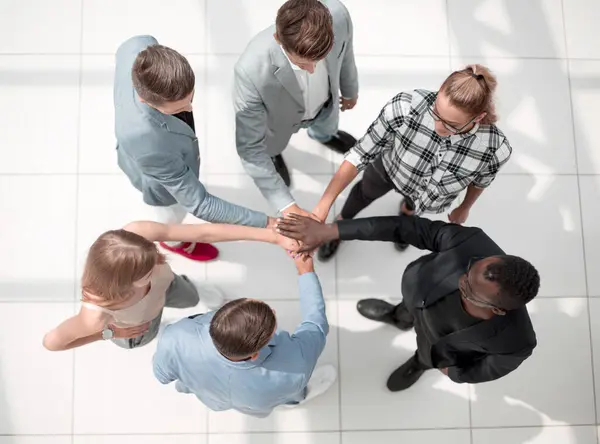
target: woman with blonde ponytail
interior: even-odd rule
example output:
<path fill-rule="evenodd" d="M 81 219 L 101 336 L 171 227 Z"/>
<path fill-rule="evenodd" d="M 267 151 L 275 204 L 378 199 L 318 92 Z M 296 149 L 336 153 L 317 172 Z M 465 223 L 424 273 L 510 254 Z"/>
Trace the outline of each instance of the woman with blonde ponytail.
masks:
<path fill-rule="evenodd" d="M 470 210 L 485 188 L 491 184 L 500 169 L 510 158 L 512 149 L 506 137 L 496 125 L 497 117 L 494 104 L 494 95 L 497 85 L 496 77 L 485 66 L 474 64 L 450 74 L 437 92 L 420 89 L 402 92 L 389 101 L 364 135 L 348 153 L 313 212 L 321 221 L 325 220 L 336 198 L 363 169 L 364 176 L 353 188 L 337 219 L 351 219 L 375 200 L 393 190 L 402 195 L 399 215 L 420 215 L 424 213 L 441 213 L 447 210 L 462 191 L 467 190 L 464 201 L 448 214 L 450 222 L 461 224 L 467 220 Z M 329 260 L 338 249 L 340 241 L 336 240 L 323 245 L 319 250 L 319 259 Z M 406 250 L 407 244 L 397 243 L 398 251 Z"/>

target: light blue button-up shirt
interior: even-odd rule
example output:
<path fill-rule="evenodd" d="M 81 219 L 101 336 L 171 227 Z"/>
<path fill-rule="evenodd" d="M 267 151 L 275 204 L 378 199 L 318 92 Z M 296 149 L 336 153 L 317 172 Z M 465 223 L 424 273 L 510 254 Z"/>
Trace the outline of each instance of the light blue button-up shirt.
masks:
<path fill-rule="evenodd" d="M 153 363 L 155 377 L 164 385 L 177 380 L 178 391 L 194 393 L 208 408 L 217 411 L 232 409 L 257 417 L 267 417 L 276 406 L 302 400 L 305 395 L 305 389 L 318 359 L 324 348 L 329 328 L 325 312 L 325 304 L 317 275 L 313 272 L 299 276 L 300 301 L 302 321 L 293 334 L 277 330 L 271 341 L 261 350 L 257 359 L 251 361 L 235 362 L 228 360 L 216 350 L 209 333 L 209 327 L 214 311 L 191 319 L 187 318 L 166 327 L 159 340 Z"/>

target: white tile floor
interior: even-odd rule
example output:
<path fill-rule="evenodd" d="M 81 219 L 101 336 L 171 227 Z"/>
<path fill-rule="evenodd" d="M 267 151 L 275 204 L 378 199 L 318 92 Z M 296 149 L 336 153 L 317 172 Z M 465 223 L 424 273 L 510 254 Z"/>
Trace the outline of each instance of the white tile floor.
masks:
<path fill-rule="evenodd" d="M 419 253 L 413 249 L 399 256 L 391 245 L 372 243 L 344 245 L 336 262 L 318 267 L 327 299 L 332 332 L 322 361 L 340 366 L 340 382 L 324 397 L 298 410 L 279 412 L 262 421 L 231 413 L 210 413 L 199 403 L 153 381 L 149 365 L 154 346 L 126 353 L 108 344 L 97 344 L 72 352 L 50 354 L 41 348 L 42 333 L 76 310 L 76 284 L 88 244 L 103 231 L 149 215 L 138 194 L 118 170 L 114 151 L 112 96 L 113 54 L 119 42 L 136 33 L 147 33 L 187 55 L 197 72 L 196 123 L 202 142 L 203 179 L 214 194 L 266 211 L 268 207 L 242 171 L 235 151 L 230 96 L 232 65 L 252 35 L 272 22 L 281 0 L 4 0 L 0 2 L 0 241 L 3 251 L 0 267 L 0 444 L 361 444 L 365 443 L 534 444 L 599 444 L 596 376 L 600 376 L 600 242 L 600 137 L 598 132 L 600 87 L 599 0 L 345 0 L 355 23 L 355 47 L 361 86 L 358 108 L 342 115 L 342 127 L 360 136 L 387 100 L 401 90 L 417 87 L 436 88 L 452 68 L 475 61 L 487 64 L 498 74 L 500 125 L 513 143 L 514 158 L 474 210 L 469 223 L 484 227 L 505 250 L 529 258 L 540 270 L 543 283 L 540 298 L 530 306 L 540 345 L 519 370 L 498 382 L 469 387 L 453 384 L 436 372 L 429 373 L 409 392 L 392 395 L 385 390 L 385 378 L 413 352 L 415 336 L 368 322 L 356 313 L 354 301 L 367 295 L 399 300 L 400 273 Z M 232 296 L 259 296 L 273 303 L 284 326 L 293 327 L 299 316 L 293 266 L 277 249 L 262 245 L 221 245 L 222 260 L 205 266 L 171 257 L 175 270 L 222 285 Z M 294 137 L 286 155 L 293 170 L 295 191 L 301 205 L 312 206 L 341 159 L 300 134 Z M 393 214 L 399 199 L 390 194 L 365 211 L 365 215 Z M 188 313 L 169 309 L 166 317 L 175 319 Z"/>

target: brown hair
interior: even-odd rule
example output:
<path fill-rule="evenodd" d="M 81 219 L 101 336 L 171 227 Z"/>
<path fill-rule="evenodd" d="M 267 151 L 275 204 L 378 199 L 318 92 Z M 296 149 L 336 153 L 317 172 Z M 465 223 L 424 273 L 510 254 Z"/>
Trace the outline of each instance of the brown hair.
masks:
<path fill-rule="evenodd" d="M 488 68 L 478 64 L 469 65 L 463 70 L 453 72 L 444 82 L 439 90 L 448 96 L 447 97 L 452 105 L 473 116 L 477 116 L 485 111 L 486 115 L 481 122 L 483 124 L 492 124 L 497 121 L 497 117 L 493 100 L 493 96 L 497 86 L 497 81 L 495 76 L 490 72 Z"/>
<path fill-rule="evenodd" d="M 265 303 L 258 300 L 244 298 L 231 301 L 226 304 L 217 311 L 211 321 L 209 332 L 215 346 L 220 353 L 229 359 L 241 359 L 246 358 L 256 353 L 269 343 L 276 326 L 276 319 L 273 310 Z"/>
<path fill-rule="evenodd" d="M 334 41 L 332 18 L 328 8 L 317 0 L 289 0 L 278 9 L 276 20 L 276 31 L 278 40 L 286 51 L 312 61 L 323 59 L 333 47 Z"/>
<path fill-rule="evenodd" d="M 148 274 L 155 266 L 166 262 L 165 257 L 157 249 L 154 243 L 139 235 L 125 230 L 121 229 L 108 231 L 103 234 L 94 242 L 90 248 L 85 265 L 82 278 L 82 284 L 83 300 L 89 299 L 86 295 L 94 296 L 105 301 L 107 305 L 124 300 L 131 294 L 133 283 Z M 94 303 L 98 302 L 94 298 Z"/>
<path fill-rule="evenodd" d="M 180 101 L 190 95 L 194 89 L 195 83 L 195 75 L 187 59 L 176 51 L 161 45 L 151 45 L 138 54 L 132 67 L 132 78 L 134 87 L 140 97 L 149 104 L 160 105 L 166 102 Z"/>

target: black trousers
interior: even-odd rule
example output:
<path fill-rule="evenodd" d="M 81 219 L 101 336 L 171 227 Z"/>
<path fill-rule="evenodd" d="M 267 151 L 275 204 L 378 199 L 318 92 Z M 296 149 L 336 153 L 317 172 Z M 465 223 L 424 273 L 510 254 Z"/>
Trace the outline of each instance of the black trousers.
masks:
<path fill-rule="evenodd" d="M 381 156 L 379 156 L 374 162 L 368 165 L 363 175 L 362 180 L 355 184 L 351 191 L 349 196 L 342 209 L 341 216 L 344 219 L 352 219 L 361 211 L 377 199 L 383 196 L 392 190 L 396 189 L 393 183 L 386 173 Z M 411 199 L 405 197 L 406 205 L 410 210 L 415 209 Z"/>
<path fill-rule="evenodd" d="M 415 323 L 415 329 L 418 336 L 425 334 L 419 329 L 419 324 L 415 322 L 415 318 L 408 310 L 403 301 L 394 308 L 393 318 L 404 325 L 408 322 Z M 421 368 L 426 370 L 433 368 L 433 364 L 431 361 L 431 347 L 419 347 L 419 345 L 422 341 L 417 340 L 418 347 L 415 352 L 415 356 Z"/>

